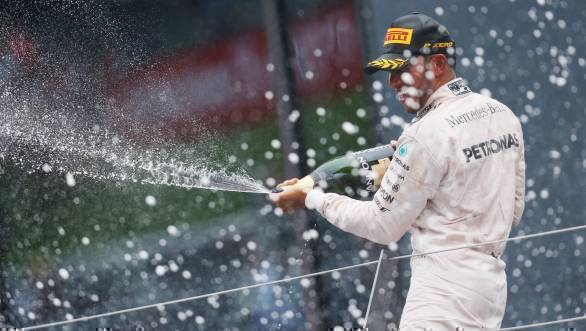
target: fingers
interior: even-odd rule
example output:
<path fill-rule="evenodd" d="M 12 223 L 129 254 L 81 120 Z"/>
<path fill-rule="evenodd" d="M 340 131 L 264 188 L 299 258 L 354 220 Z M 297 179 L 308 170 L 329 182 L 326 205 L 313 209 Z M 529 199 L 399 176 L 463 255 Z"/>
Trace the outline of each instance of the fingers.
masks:
<path fill-rule="evenodd" d="M 294 178 L 287 180 L 277 185 L 269 195 L 269 199 L 274 202 L 278 201 L 280 198 L 279 194 L 283 192 L 283 187 L 290 186 L 295 184 L 300 181 L 299 180 L 298 178 Z"/>
<path fill-rule="evenodd" d="M 307 193 L 301 189 L 294 187 L 284 191 L 280 193 L 273 193 L 269 194 L 269 198 L 276 206 L 280 208 L 287 213 L 291 213 L 298 209 L 305 207 L 305 198 Z"/>
<path fill-rule="evenodd" d="M 288 186 L 296 184 L 299 180 L 298 178 L 293 178 L 288 180 L 287 180 L 277 185 L 279 188 L 284 186 Z"/>
<path fill-rule="evenodd" d="M 398 141 L 396 140 L 391 140 L 390 144 L 393 149 L 396 149 L 398 144 Z"/>
<path fill-rule="evenodd" d="M 270 197 L 277 207 L 283 210 L 284 213 L 290 214 L 294 212 L 297 208 L 296 208 L 294 203 L 286 198 L 285 196 L 282 200 L 280 194 L 275 194 L 271 197 Z"/>
<path fill-rule="evenodd" d="M 277 202 L 277 207 L 281 208 L 285 213 L 290 214 L 296 211 L 298 208 L 293 202 L 289 201 L 285 201 L 281 202 Z"/>

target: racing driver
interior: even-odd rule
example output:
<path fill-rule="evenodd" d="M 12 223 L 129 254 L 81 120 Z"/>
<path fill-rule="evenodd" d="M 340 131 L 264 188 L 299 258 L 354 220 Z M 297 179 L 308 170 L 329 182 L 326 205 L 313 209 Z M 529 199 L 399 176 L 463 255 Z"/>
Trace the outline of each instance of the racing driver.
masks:
<path fill-rule="evenodd" d="M 296 187 L 297 178 L 279 184 L 286 190 L 271 197 L 286 213 L 302 207 L 314 209 L 331 223 L 343 230 L 381 244 L 395 242 L 410 230 L 413 253 L 422 253 L 508 238 L 512 226 L 519 223 L 524 207 L 525 170 L 523 134 L 519 120 L 507 106 L 491 98 L 471 91 L 464 80 L 455 75 L 455 44 L 447 29 L 432 18 L 417 12 L 394 20 L 388 28 L 384 42 L 384 54 L 367 64 L 365 71 L 370 74 L 380 70 L 389 71 L 389 82 L 403 108 L 415 118 L 399 137 L 394 156 L 372 201 L 360 201 L 341 195 Z M 482 328 L 499 328 L 504 314 L 507 292 L 505 263 L 500 259 L 506 244 L 499 243 L 419 256 L 411 258 L 411 283 L 400 321 L 400 330 L 474 330 Z"/>

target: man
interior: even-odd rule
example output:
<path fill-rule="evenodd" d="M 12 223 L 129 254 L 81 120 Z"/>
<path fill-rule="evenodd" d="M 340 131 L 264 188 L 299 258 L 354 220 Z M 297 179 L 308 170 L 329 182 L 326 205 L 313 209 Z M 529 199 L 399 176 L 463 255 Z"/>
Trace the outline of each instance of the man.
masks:
<path fill-rule="evenodd" d="M 509 108 L 494 99 L 472 92 L 463 79 L 455 77 L 455 45 L 447 29 L 430 17 L 417 13 L 398 18 L 391 23 L 384 40 L 385 53 L 364 68 L 369 74 L 383 69 L 390 72 L 389 84 L 397 93 L 398 99 L 407 112 L 416 116 L 401 135 L 393 158 L 372 201 L 359 201 L 341 195 L 296 187 L 297 179 L 283 182 L 284 192 L 273 196 L 278 206 L 289 212 L 304 205 L 317 211 L 330 222 L 343 230 L 382 244 L 394 243 L 410 230 L 413 253 L 420 253 L 508 238 L 512 225 L 519 222 L 523 211 L 525 179 L 524 148 L 521 125 Z M 468 330 L 500 327 L 504 312 L 507 292 L 505 264 L 500 258 L 506 244 L 494 244 L 411 258 L 411 284 L 400 322 L 400 330 L 454 330 L 458 327 Z"/>

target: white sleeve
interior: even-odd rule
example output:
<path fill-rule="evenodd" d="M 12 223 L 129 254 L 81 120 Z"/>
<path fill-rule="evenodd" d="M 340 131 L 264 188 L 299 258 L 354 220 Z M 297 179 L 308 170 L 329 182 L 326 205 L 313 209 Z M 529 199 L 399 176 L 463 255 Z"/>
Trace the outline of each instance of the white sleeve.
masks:
<path fill-rule="evenodd" d="M 522 215 L 524 210 L 525 202 L 525 171 L 526 167 L 524 153 L 524 144 L 521 127 L 519 123 L 520 144 L 519 155 L 517 162 L 515 177 L 515 201 L 513 219 L 513 223 L 516 227 L 520 223 Z"/>
<path fill-rule="evenodd" d="M 433 197 L 445 172 L 445 168 L 441 166 L 426 147 L 410 137 L 402 136 L 399 140 L 397 150 L 394 155 L 390 166 L 383 178 L 381 184 L 372 201 L 361 201 L 337 194 L 331 193 L 323 193 L 314 189 L 307 195 L 306 206 L 311 209 L 315 209 L 332 224 L 345 231 L 378 243 L 387 244 L 398 240 L 406 233 L 426 206 L 428 200 Z"/>

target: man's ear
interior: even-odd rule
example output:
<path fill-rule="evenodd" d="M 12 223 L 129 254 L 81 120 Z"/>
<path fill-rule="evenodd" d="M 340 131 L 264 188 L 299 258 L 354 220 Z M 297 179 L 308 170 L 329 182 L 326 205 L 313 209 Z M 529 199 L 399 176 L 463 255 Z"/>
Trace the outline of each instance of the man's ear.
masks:
<path fill-rule="evenodd" d="M 445 73 L 449 64 L 448 63 L 447 57 L 443 54 L 437 54 L 432 57 L 432 67 L 435 77 L 439 77 Z"/>

